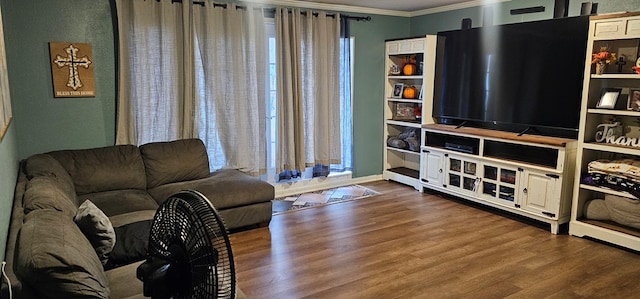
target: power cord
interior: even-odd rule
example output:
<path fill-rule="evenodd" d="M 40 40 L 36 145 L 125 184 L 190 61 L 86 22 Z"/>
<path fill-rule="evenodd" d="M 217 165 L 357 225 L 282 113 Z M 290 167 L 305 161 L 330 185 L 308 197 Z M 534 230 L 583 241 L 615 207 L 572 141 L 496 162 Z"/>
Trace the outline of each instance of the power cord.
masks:
<path fill-rule="evenodd" d="M 2 275 L 6 281 L 8 286 L 9 298 L 10 299 L 12 299 L 12 293 L 11 284 L 10 280 L 5 271 L 6 262 L 4 260 L 2 263 L 1 269 Z"/>

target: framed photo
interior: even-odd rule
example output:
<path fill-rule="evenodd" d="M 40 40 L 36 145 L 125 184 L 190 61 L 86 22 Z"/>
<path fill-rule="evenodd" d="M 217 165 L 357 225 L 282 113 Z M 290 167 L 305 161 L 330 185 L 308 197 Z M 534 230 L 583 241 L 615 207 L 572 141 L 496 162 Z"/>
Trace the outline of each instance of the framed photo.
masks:
<path fill-rule="evenodd" d="M 403 83 L 395 83 L 394 86 L 392 96 L 394 98 L 401 98 L 403 93 L 404 85 Z"/>
<path fill-rule="evenodd" d="M 630 89 L 629 91 L 629 95 L 627 105 L 627 109 L 630 110 L 636 111 L 640 111 L 640 89 Z"/>
<path fill-rule="evenodd" d="M 413 103 L 404 103 L 400 102 L 395 104 L 395 111 L 393 119 L 396 120 L 415 120 L 415 116 L 414 109 L 415 107 Z"/>
<path fill-rule="evenodd" d="M 622 90 L 621 88 L 604 88 L 603 90 L 602 88 L 602 93 L 601 97 L 596 106 L 596 108 L 609 109 L 613 109 L 615 106 L 617 100 Z"/>

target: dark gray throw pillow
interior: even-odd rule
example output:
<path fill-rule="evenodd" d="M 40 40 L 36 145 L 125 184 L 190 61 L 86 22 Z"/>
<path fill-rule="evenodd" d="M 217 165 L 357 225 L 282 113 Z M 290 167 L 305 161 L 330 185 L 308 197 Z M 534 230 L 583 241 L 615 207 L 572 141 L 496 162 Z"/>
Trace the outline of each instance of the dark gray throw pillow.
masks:
<path fill-rule="evenodd" d="M 152 220 L 146 220 L 131 223 L 115 228 L 116 242 L 114 247 L 105 266 L 105 269 L 110 269 L 129 264 L 135 262 L 143 260 L 147 257 L 149 237 Z"/>
<path fill-rule="evenodd" d="M 109 255 L 114 247 L 116 240 L 116 234 L 108 217 L 94 204 L 89 200 L 85 200 L 80 206 L 74 218 L 75 222 L 94 248 L 103 265 L 107 262 Z"/>

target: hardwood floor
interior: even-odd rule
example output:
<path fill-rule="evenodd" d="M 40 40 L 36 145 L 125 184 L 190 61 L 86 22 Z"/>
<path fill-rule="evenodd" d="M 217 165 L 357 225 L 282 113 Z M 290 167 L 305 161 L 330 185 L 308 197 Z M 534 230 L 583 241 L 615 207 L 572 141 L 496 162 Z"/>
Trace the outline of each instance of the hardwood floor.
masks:
<path fill-rule="evenodd" d="M 545 225 L 533 225 L 523 220 L 510 218 L 500 213 L 436 194 L 420 193 L 409 187 L 393 182 L 380 181 L 362 185 L 383 193 L 374 197 L 288 213 L 274 216 L 269 227 L 234 233 L 231 237 L 239 287 L 251 298 L 526 298 L 640 298 L 640 254 L 590 240 L 562 234 L 553 236 Z"/>

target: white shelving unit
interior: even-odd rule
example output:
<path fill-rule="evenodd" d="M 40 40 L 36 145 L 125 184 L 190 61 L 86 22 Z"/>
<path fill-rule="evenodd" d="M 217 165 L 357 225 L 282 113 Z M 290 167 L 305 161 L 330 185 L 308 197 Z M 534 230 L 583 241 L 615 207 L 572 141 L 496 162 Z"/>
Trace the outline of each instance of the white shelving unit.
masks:
<path fill-rule="evenodd" d="M 385 119 L 383 138 L 384 149 L 383 160 L 383 179 L 395 181 L 412 186 L 417 190 L 422 191 L 422 186 L 419 179 L 421 162 L 419 149 L 420 145 L 414 150 L 403 148 L 398 148 L 387 145 L 387 139 L 391 136 L 397 136 L 408 128 L 415 128 L 419 139 L 421 125 L 433 123 L 431 115 L 433 91 L 435 76 L 435 63 L 437 36 L 425 36 L 425 37 L 387 41 L 386 46 L 384 115 Z M 391 74 L 390 70 L 393 65 L 403 66 L 403 61 L 412 56 L 416 56 L 418 74 L 408 76 Z M 393 96 L 394 87 L 396 83 L 401 83 L 407 86 L 415 86 L 419 93 L 422 88 L 422 98 L 416 99 L 409 99 Z M 398 119 L 396 112 L 396 108 L 399 104 L 406 107 L 415 106 L 421 106 L 421 118 L 408 119 L 404 118 Z M 424 65 L 420 73 L 420 61 Z"/>
<path fill-rule="evenodd" d="M 603 88 L 640 89 L 640 75 L 631 72 L 630 67 L 638 59 L 640 40 L 640 13 L 625 13 L 621 14 L 591 17 L 587 50 L 586 66 L 584 75 L 583 96 L 578 144 L 571 216 L 569 231 L 571 235 L 582 237 L 590 237 L 635 250 L 640 250 L 640 230 L 631 228 L 609 221 L 599 221 L 585 218 L 584 206 L 587 202 L 594 199 L 603 199 L 606 194 L 637 199 L 631 194 L 582 183 L 581 176 L 587 172 L 588 163 L 594 160 L 601 159 L 631 158 L 640 160 L 640 148 L 614 145 L 609 143 L 595 142 L 599 124 L 608 123 L 614 119 L 623 123 L 639 126 L 638 121 L 640 112 L 626 110 L 627 96 L 623 90 L 623 96 L 618 98 L 616 106 L 612 109 L 597 109 L 596 105 L 600 97 Z M 608 47 L 613 52 L 627 55 L 628 63 L 622 72 L 607 73 L 600 75 L 595 75 L 590 67 L 591 53 L 598 50 L 604 46 Z M 628 137 L 640 137 L 640 131 L 633 131 L 624 134 Z"/>

